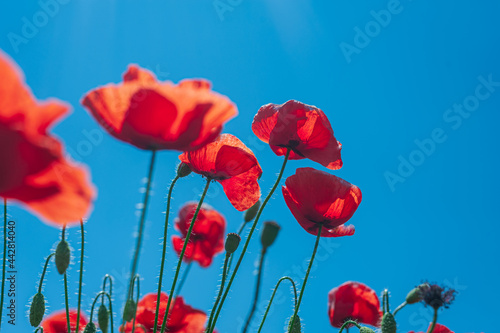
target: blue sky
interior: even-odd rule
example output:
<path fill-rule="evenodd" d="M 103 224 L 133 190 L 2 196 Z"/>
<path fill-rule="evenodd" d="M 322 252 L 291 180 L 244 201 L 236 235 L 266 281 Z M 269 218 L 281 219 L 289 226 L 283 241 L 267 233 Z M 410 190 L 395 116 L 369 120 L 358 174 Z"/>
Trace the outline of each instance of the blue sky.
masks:
<path fill-rule="evenodd" d="M 87 227 L 84 308 L 87 312 L 106 272 L 116 279 L 115 308 L 119 310 L 131 255 L 149 154 L 115 140 L 103 132 L 78 102 L 87 90 L 111 82 L 118 82 L 129 63 L 136 63 L 155 72 L 160 79 L 177 82 L 183 78 L 200 77 L 211 79 L 214 90 L 230 97 L 238 106 L 239 116 L 227 124 L 224 131 L 236 135 L 254 151 L 264 171 L 261 183 L 264 195 L 272 185 L 282 160 L 252 134 L 250 124 L 260 105 L 294 99 L 320 107 L 328 115 L 338 140 L 343 144 L 344 167 L 334 173 L 361 188 L 364 200 L 351 221 L 357 229 L 355 236 L 321 241 L 320 255 L 310 278 L 300 312 L 307 332 L 333 332 L 326 315 L 328 290 L 348 280 L 362 281 L 379 292 L 388 287 L 391 292 L 391 309 L 397 306 L 411 288 L 425 279 L 454 287 L 460 292 L 452 307 L 439 314 L 439 321 L 457 332 L 492 332 L 496 326 L 493 309 L 497 307 L 494 291 L 488 290 L 499 274 L 498 211 L 496 207 L 498 176 L 498 158 L 500 93 L 500 72 L 498 39 L 500 2 L 400 0 L 348 1 L 221 0 L 217 1 L 58 1 L 7 2 L 0 13 L 0 45 L 22 68 L 37 98 L 57 97 L 72 104 L 74 112 L 54 129 L 74 159 L 88 165 L 100 193 Z M 4 322 L 5 332 L 29 331 L 25 314 L 30 297 L 35 293 L 42 263 L 58 239 L 60 233 L 16 205 L 9 208 L 10 216 L 17 221 L 17 324 L 14 329 Z M 276 244 L 268 252 L 261 299 L 267 300 L 276 281 L 284 274 L 303 279 L 303 266 L 312 251 L 315 237 L 303 231 L 286 207 L 279 190 L 264 212 L 264 220 L 276 220 L 283 227 Z M 141 291 L 155 292 L 159 267 L 166 190 L 174 174 L 178 153 L 165 151 L 158 156 L 140 266 Z M 253 241 L 218 324 L 220 333 L 238 332 L 250 306 L 259 241 Z M 219 255 L 209 269 L 194 267 L 182 294 L 190 305 L 208 312 L 215 294 L 223 257 Z M 400 311 L 397 317 L 400 332 L 425 330 L 432 312 L 419 304 Z M 229 203 L 218 184 L 210 189 L 207 202 L 226 215 L 229 231 L 236 231 L 243 217 Z M 192 176 L 179 182 L 174 194 L 172 217 L 187 200 L 195 200 L 203 188 L 202 177 Z M 263 332 L 281 331 L 292 310 L 287 286 L 280 303 L 275 305 Z M 50 312 L 63 308 L 62 280 L 54 268 L 47 275 L 45 292 Z M 169 246 L 164 289 L 169 287 L 177 257 Z M 284 176 L 292 175 L 297 167 L 308 166 L 324 169 L 311 161 L 291 161 Z M 69 230 L 70 245 L 78 249 L 78 227 Z M 74 264 L 70 271 L 70 287 L 76 292 L 77 268 Z M 75 307 L 77 297 L 72 293 L 71 302 Z"/>

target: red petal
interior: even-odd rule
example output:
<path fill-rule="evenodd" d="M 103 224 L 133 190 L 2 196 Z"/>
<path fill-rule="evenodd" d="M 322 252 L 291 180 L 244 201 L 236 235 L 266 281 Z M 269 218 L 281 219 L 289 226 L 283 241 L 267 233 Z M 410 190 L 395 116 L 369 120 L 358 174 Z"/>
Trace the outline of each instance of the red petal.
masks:
<path fill-rule="evenodd" d="M 141 82 L 145 82 L 145 83 L 149 82 L 153 83 L 156 82 L 156 78 L 154 74 L 149 71 L 150 70 L 143 69 L 136 65 L 129 65 L 129 66 L 126 73 L 124 73 L 123 78 L 124 82 L 134 82 L 132 81 Z"/>
<path fill-rule="evenodd" d="M 51 314 L 45 318 L 42 322 L 40 326 L 44 328 L 44 333 L 67 333 L 67 327 L 66 310 L 61 310 Z M 77 315 L 77 311 L 71 308 L 69 312 L 70 323 L 70 327 L 74 330 L 76 330 Z M 81 312 L 80 317 L 79 330 L 83 331 L 88 322 L 84 314 Z"/>
<path fill-rule="evenodd" d="M 245 173 L 239 175 L 225 180 L 220 180 L 218 181 L 222 186 L 227 197 L 233 206 L 239 211 L 245 211 L 255 204 L 259 199 L 261 195 L 260 191 L 260 187 L 258 183 L 262 171 L 259 165 L 257 165 Z"/>
<path fill-rule="evenodd" d="M 277 122 L 278 115 L 278 111 L 276 108 L 276 104 L 268 104 L 261 107 L 258 112 L 255 116 L 252 125 L 252 129 L 255 135 L 261 140 L 266 143 L 269 143 L 271 133 L 275 127 Z"/>

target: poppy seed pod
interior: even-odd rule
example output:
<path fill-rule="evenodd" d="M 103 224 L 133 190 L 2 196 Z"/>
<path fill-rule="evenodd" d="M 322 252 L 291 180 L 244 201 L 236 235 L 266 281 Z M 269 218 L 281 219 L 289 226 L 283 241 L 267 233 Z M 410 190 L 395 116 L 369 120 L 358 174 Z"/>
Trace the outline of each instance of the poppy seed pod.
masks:
<path fill-rule="evenodd" d="M 43 294 L 39 293 L 37 293 L 33 298 L 30 308 L 29 318 L 30 320 L 30 324 L 34 327 L 38 327 L 40 324 L 43 318 L 45 311 L 45 302 Z"/>
<path fill-rule="evenodd" d="M 181 178 L 185 177 L 192 173 L 192 171 L 190 167 L 185 163 L 181 162 L 178 167 L 177 170 L 177 176 Z"/>
<path fill-rule="evenodd" d="M 70 261 L 70 249 L 69 245 L 65 240 L 61 240 L 57 246 L 55 253 L 55 262 L 57 269 L 57 270 L 61 275 L 65 273 L 69 265 Z"/>
<path fill-rule="evenodd" d="M 96 333 L 97 331 L 95 324 L 93 322 L 89 322 L 86 326 L 84 330 L 84 333 Z"/>
<path fill-rule="evenodd" d="M 389 312 L 386 312 L 383 316 L 381 324 L 381 329 L 382 333 L 396 333 L 397 327 L 396 322 L 393 315 Z"/>
<path fill-rule="evenodd" d="M 279 232 L 280 228 L 280 227 L 276 222 L 272 221 L 266 221 L 265 223 L 264 221 L 264 226 L 261 235 L 261 243 L 264 249 L 265 249 L 272 245 L 274 242 Z"/>
<path fill-rule="evenodd" d="M 225 247 L 227 254 L 231 254 L 235 252 L 237 249 L 241 240 L 241 238 L 238 234 L 234 233 L 229 233 L 226 238 Z"/>
<path fill-rule="evenodd" d="M 108 329 L 109 319 L 109 313 L 105 305 L 103 304 L 101 304 L 98 311 L 98 323 L 100 328 L 103 333 L 107 333 Z"/>
<path fill-rule="evenodd" d="M 244 215 L 244 222 L 247 223 L 253 220 L 256 216 L 260 208 L 261 202 L 259 199 L 254 205 L 247 210 L 246 211 Z"/>
<path fill-rule="evenodd" d="M 409 292 L 406 297 L 406 303 L 409 304 L 414 304 L 420 302 L 423 298 L 423 296 L 421 290 L 426 284 L 422 284 L 422 285 L 416 287 Z"/>
<path fill-rule="evenodd" d="M 135 301 L 132 299 L 128 299 L 125 305 L 123 313 L 123 320 L 127 322 L 128 322 L 132 320 L 136 311 L 136 306 L 137 308 Z"/>
<path fill-rule="evenodd" d="M 367 327 L 361 327 L 359 330 L 360 333 L 376 333 L 373 330 Z"/>
<path fill-rule="evenodd" d="M 297 316 L 295 316 L 295 320 L 293 324 L 293 328 L 290 329 L 290 327 L 292 324 L 293 315 L 290 319 L 288 326 L 288 332 L 293 333 L 301 333 L 301 327 L 300 318 L 297 314 Z"/>

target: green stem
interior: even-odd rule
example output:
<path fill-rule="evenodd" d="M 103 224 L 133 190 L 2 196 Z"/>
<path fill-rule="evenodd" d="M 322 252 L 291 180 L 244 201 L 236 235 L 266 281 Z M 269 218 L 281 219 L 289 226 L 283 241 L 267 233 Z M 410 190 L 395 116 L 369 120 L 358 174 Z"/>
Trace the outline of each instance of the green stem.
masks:
<path fill-rule="evenodd" d="M 227 273 L 229 260 L 228 260 L 231 256 L 231 254 L 226 254 L 226 255 L 223 268 L 221 284 L 219 290 L 216 300 L 212 308 L 206 330 L 208 332 L 212 325 L 213 318 L 217 307 L 221 298 L 223 290 L 224 290 L 225 281 L 227 277 Z"/>
<path fill-rule="evenodd" d="M 102 294 L 102 297 L 106 296 L 108 298 L 109 304 L 110 319 L 111 333 L 115 332 L 114 331 L 113 314 L 112 306 L 112 302 L 110 294 L 104 291 L 102 291 L 98 293 L 94 299 L 91 309 L 90 322 L 92 322 L 93 318 L 93 313 L 95 306 L 95 304 Z"/>
<path fill-rule="evenodd" d="M 339 333 L 343 333 L 342 332 L 345 328 L 347 331 L 349 327 L 347 326 L 352 325 L 353 325 L 357 327 L 359 329 L 362 327 L 355 321 L 349 320 L 345 322 L 342 326 L 339 332 Z"/>
<path fill-rule="evenodd" d="M 177 298 L 180 293 L 189 273 L 192 266 L 192 262 L 190 262 L 184 271 L 182 276 L 178 287 L 177 288 L 174 298 Z"/>
<path fill-rule="evenodd" d="M 262 278 L 263 267 L 266 250 L 267 249 L 263 248 L 261 254 L 259 262 L 257 278 L 256 279 L 256 285 L 255 289 L 253 302 L 249 313 L 243 330 L 244 331 L 241 332 L 246 333 L 249 327 L 256 309 L 258 300 L 259 299 L 260 289 L 261 282 Z"/>
<path fill-rule="evenodd" d="M 169 218 L 170 206 L 173 189 L 175 184 L 180 177 L 176 175 L 171 184 L 169 190 L 167 198 L 166 217 L 165 215 L 164 230 L 163 243 L 162 256 L 160 268 L 159 280 L 158 285 L 157 300 L 155 314 L 154 328 L 153 331 L 155 333 L 157 332 L 158 325 L 158 321 L 160 302 L 162 284 L 166 254 L 167 240 L 168 222 Z"/>
<path fill-rule="evenodd" d="M 407 302 L 405 301 L 396 308 L 393 313 L 394 316 L 403 308 L 407 305 Z"/>
<path fill-rule="evenodd" d="M 147 179 L 146 189 L 143 202 L 143 205 L 139 222 L 138 230 L 138 234 L 131 267 L 131 269 L 128 292 L 130 293 L 131 291 L 132 280 L 134 279 L 137 269 L 139 259 L 140 251 L 142 244 L 143 235 L 145 223 L 146 213 L 149 200 L 151 184 L 152 184 L 152 179 L 154 168 L 155 161 L 156 157 L 156 150 L 152 150 L 152 154 L 151 156 Z M 130 294 L 127 294 L 126 300 L 130 297 Z"/>
<path fill-rule="evenodd" d="M 212 180 L 211 178 L 207 178 L 206 185 L 203 192 L 199 202 L 196 210 L 191 221 L 190 226 L 184 241 L 184 245 L 180 254 L 176 270 L 170 291 L 169 295 L 166 309 L 161 329 L 161 333 L 165 332 L 166 325 L 168 318 L 168 314 L 169 316 L 171 302 L 173 298 L 172 296 L 174 293 L 178 277 L 186 249 L 189 242 L 192 231 L 197 217 L 200 209 L 207 193 L 210 183 Z"/>
<path fill-rule="evenodd" d="M 388 290 L 386 289 L 384 289 L 383 296 L 383 313 L 390 312 L 389 299 Z"/>
<path fill-rule="evenodd" d="M 137 273 L 132 281 L 132 289 L 137 281 L 137 292 L 135 305 L 137 308 L 138 301 L 139 303 L 140 291 L 140 283 L 139 276 Z M 137 309 L 134 313 L 132 329 L 132 333 L 136 333 L 135 332 L 136 321 Z M 133 289 L 131 292 L 131 297 L 133 294 Z"/>
<path fill-rule="evenodd" d="M 436 309 L 434 309 L 434 312 L 433 319 L 432 323 L 427 332 L 428 333 L 432 333 L 436 325 L 437 321 L 438 314 L 438 310 Z"/>
<path fill-rule="evenodd" d="M 296 287 L 294 281 L 290 277 L 286 276 L 281 278 L 280 279 L 277 283 L 274 289 L 270 300 L 268 304 L 262 320 L 258 330 L 258 333 L 260 333 L 262 329 L 273 301 L 276 293 L 282 281 L 287 280 L 289 280 L 292 284 L 294 291 L 294 307 L 296 307 L 297 303 L 297 292 Z"/>
<path fill-rule="evenodd" d="M 321 233 L 323 226 L 324 225 L 320 224 L 318 229 L 318 233 L 316 239 L 315 245 L 313 251 L 305 277 L 301 289 L 299 296 L 299 299 L 297 305 L 296 304 L 294 315 L 293 315 L 290 327 L 290 333 L 294 325 L 294 323 L 298 313 L 301 303 L 305 288 L 312 266 L 318 247 L 320 238 L 321 238 Z"/>
<path fill-rule="evenodd" d="M 237 232 L 237 233 L 240 237 L 244 229 L 248 222 L 246 222 L 244 221 L 240 226 L 238 231 Z M 227 272 L 227 274 L 229 274 L 234 256 L 233 254 L 230 258 L 228 265 Z"/>
<path fill-rule="evenodd" d="M 214 328 L 217 321 L 232 284 L 234 280 L 240 265 L 243 259 L 250 242 L 251 238 L 256 227 L 260 217 L 266 205 L 272 196 L 280 182 L 284 172 L 291 150 L 292 149 L 288 148 L 280 171 L 276 181 L 269 193 L 266 197 L 261 206 L 257 214 L 250 230 L 246 241 L 238 260 L 235 268 L 232 274 L 225 292 L 222 298 L 221 303 L 218 308 L 214 320 Z M 209 333 L 213 332 L 212 328 Z"/>
<path fill-rule="evenodd" d="M 81 237 L 81 249 L 80 264 L 79 281 L 78 298 L 77 305 L 76 332 L 79 332 L 80 315 L 81 309 L 82 286 L 83 284 L 83 273 L 84 251 L 84 230 L 83 219 L 80 219 Z"/>
<path fill-rule="evenodd" d="M 69 315 L 69 302 L 68 289 L 67 274 L 65 271 L 64 276 L 64 284 L 65 306 L 66 316 L 67 326 L 68 332 L 71 332 L 70 318 Z"/>
<path fill-rule="evenodd" d="M 55 252 L 53 253 L 51 253 L 47 258 L 45 262 L 41 277 L 38 290 L 38 293 L 41 293 L 42 291 L 44 277 L 50 260 L 55 254 Z"/>
<path fill-rule="evenodd" d="M 44 331 L 43 327 L 39 326 L 41 327 L 35 328 L 37 329 L 33 332 L 36 333 L 40 331 L 41 333 L 45 332 Z"/>
<path fill-rule="evenodd" d="M 8 199 L 4 198 L 4 220 L 3 237 L 4 235 L 3 244 L 3 256 L 2 281 L 1 288 L 0 309 L 0 326 L 1 328 L 1 324 L 3 305 L 4 300 L 5 278 L 6 265 L 7 247 L 7 200 Z"/>
<path fill-rule="evenodd" d="M 106 286 L 106 282 L 109 281 L 109 295 L 112 296 L 112 287 L 113 289 L 112 283 L 112 279 L 110 275 L 108 274 L 106 274 L 103 280 L 102 292 L 103 291 L 105 291 Z M 104 302 L 104 295 L 102 295 L 102 305 Z"/>

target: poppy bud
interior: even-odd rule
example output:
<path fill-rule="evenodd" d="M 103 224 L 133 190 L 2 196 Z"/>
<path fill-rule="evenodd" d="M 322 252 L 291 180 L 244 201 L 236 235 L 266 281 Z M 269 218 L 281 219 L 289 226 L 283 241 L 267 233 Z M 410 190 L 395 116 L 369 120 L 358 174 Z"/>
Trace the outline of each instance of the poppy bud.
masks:
<path fill-rule="evenodd" d="M 192 171 L 188 164 L 181 162 L 178 167 L 177 170 L 177 176 L 181 178 L 188 176 Z"/>
<path fill-rule="evenodd" d="M 256 203 L 247 210 L 246 211 L 244 215 L 244 222 L 247 223 L 253 220 L 256 216 L 260 208 L 261 202 L 259 199 Z"/>
<path fill-rule="evenodd" d="M 65 273 L 69 265 L 70 261 L 70 249 L 69 245 L 65 240 L 61 240 L 57 246 L 55 253 L 55 263 L 58 271 L 61 275 Z"/>
<path fill-rule="evenodd" d="M 227 254 L 231 254 L 235 252 L 237 249 L 241 240 L 241 238 L 238 234 L 234 233 L 229 233 L 226 238 L 225 247 Z"/>
<path fill-rule="evenodd" d="M 389 312 L 386 312 L 383 316 L 381 324 L 381 329 L 382 333 L 396 333 L 397 327 L 396 322 L 393 315 Z"/>
<path fill-rule="evenodd" d="M 30 308 L 29 318 L 30 320 L 30 324 L 34 327 L 38 327 L 40 324 L 43 318 L 45 310 L 45 302 L 43 294 L 39 293 L 37 293 L 33 298 Z"/>
<path fill-rule="evenodd" d="M 373 330 L 367 327 L 361 327 L 359 330 L 360 333 L 376 333 Z"/>
<path fill-rule="evenodd" d="M 297 316 L 295 316 L 295 320 L 293 324 L 293 328 L 290 329 L 290 327 L 292 324 L 293 315 L 290 319 L 288 326 L 288 332 L 293 333 L 301 333 L 301 327 L 300 318 L 297 314 Z"/>
<path fill-rule="evenodd" d="M 131 321 L 133 318 L 136 311 L 136 304 L 134 300 L 132 299 L 128 299 L 125 305 L 123 313 L 123 320 L 127 322 Z"/>
<path fill-rule="evenodd" d="M 89 322 L 86 326 L 84 330 L 84 333 L 96 333 L 97 331 L 95 324 L 91 321 L 92 322 Z"/>
<path fill-rule="evenodd" d="M 277 236 L 280 229 L 280 227 L 276 222 L 270 221 L 266 221 L 268 222 L 264 222 L 264 227 L 261 234 L 261 242 L 263 247 L 266 248 L 272 245 L 274 242 Z"/>
<path fill-rule="evenodd" d="M 420 302 L 423 298 L 422 291 L 421 293 L 421 288 L 427 284 L 423 284 L 421 285 L 416 287 L 409 292 L 406 297 L 406 303 L 409 304 L 414 304 Z"/>
<path fill-rule="evenodd" d="M 103 333 L 107 333 L 108 329 L 109 317 L 109 313 L 105 305 L 103 304 L 101 304 L 98 311 L 98 323 L 100 328 Z"/>

